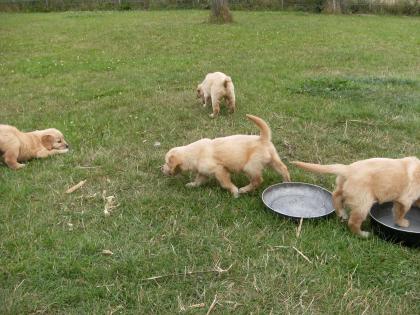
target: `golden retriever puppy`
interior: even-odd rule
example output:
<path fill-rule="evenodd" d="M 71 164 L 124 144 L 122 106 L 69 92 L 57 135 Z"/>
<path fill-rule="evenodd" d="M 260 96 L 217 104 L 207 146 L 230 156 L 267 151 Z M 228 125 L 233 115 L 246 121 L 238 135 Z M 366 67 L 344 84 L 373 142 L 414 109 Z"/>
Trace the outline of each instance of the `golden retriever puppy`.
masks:
<path fill-rule="evenodd" d="M 197 98 L 201 98 L 202 102 L 204 108 L 211 102 L 213 111 L 210 117 L 214 118 L 219 114 L 220 108 L 220 103 L 224 97 L 227 101 L 227 104 L 230 112 L 235 112 L 235 99 L 234 86 L 230 77 L 220 72 L 215 72 L 207 74 L 203 82 L 197 86 Z"/>
<path fill-rule="evenodd" d="M 22 168 L 26 165 L 19 163 L 34 158 L 43 158 L 51 155 L 68 152 L 68 146 L 62 134 L 59 130 L 53 128 L 39 131 L 27 132 L 25 133 L 12 126 L 6 125 L 0 125 L 0 156 L 2 156 L 6 165 L 15 170 Z"/>
<path fill-rule="evenodd" d="M 287 167 L 282 163 L 274 146 L 271 141 L 271 131 L 267 124 L 260 118 L 250 115 L 246 116 L 260 128 L 260 135 L 236 135 L 212 139 L 202 139 L 188 145 L 173 148 L 167 152 L 162 170 L 165 175 L 174 175 L 181 171 L 191 171 L 196 173 L 195 181 L 187 184 L 186 187 L 196 187 L 206 182 L 210 177 L 214 176 L 218 181 L 222 187 L 230 191 L 234 197 L 238 197 L 240 193 L 246 193 L 253 190 L 259 186 L 263 181 L 262 172 L 265 166 L 269 165 L 282 175 L 285 181 L 290 181 L 290 178 Z M 249 184 L 239 189 L 231 182 L 230 172 L 245 172 L 250 180 Z"/>
<path fill-rule="evenodd" d="M 375 158 L 358 161 L 349 165 L 338 164 L 328 165 L 322 165 L 306 163 L 297 161 L 292 163 L 299 167 L 312 172 L 321 173 L 337 174 L 336 182 L 337 186 L 333 193 L 333 201 L 336 213 L 341 218 L 345 220 L 348 218 L 347 214 L 344 210 L 344 205 L 349 206 L 351 210 L 348 224 L 352 232 L 363 237 L 369 236 L 369 233 L 361 230 L 361 224 L 366 218 L 373 204 L 375 203 L 394 202 L 393 210 L 395 223 L 402 227 L 409 227 L 409 221 L 404 218 L 405 215 L 414 203 L 420 206 L 420 160 L 415 157 L 408 157 L 399 159 Z"/>

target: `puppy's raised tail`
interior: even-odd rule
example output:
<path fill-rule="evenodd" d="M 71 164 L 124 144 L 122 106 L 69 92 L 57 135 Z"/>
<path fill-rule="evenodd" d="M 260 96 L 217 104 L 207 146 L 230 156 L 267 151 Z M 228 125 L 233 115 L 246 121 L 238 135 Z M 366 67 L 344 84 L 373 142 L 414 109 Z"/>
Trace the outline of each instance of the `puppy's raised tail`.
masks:
<path fill-rule="evenodd" d="M 308 163 L 297 161 L 292 161 L 291 163 L 302 169 L 313 172 L 318 173 L 323 173 L 339 175 L 346 177 L 347 177 L 348 168 L 347 165 L 341 164 L 337 164 L 325 165 Z"/>
<path fill-rule="evenodd" d="M 232 81 L 230 77 L 226 77 L 228 78 L 225 78 L 224 83 L 224 88 L 227 88 L 230 83 L 232 83 Z"/>
<path fill-rule="evenodd" d="M 248 114 L 247 113 L 247 118 L 254 122 L 259 128 L 260 130 L 260 139 L 263 141 L 271 141 L 271 131 L 269 127 L 265 121 L 259 117 Z"/>

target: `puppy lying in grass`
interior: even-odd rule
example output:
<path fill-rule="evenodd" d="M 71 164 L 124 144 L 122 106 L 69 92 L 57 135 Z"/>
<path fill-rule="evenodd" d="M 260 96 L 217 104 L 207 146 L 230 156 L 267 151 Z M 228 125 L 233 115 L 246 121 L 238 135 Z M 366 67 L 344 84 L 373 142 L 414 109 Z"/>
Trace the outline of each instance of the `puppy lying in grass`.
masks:
<path fill-rule="evenodd" d="M 6 165 L 12 169 L 16 170 L 24 167 L 25 164 L 18 163 L 34 158 L 44 158 L 51 155 L 68 152 L 68 146 L 62 134 L 59 130 L 53 128 L 44 130 L 25 133 L 12 126 L 6 125 L 0 125 L 0 156 L 2 156 Z"/>
<path fill-rule="evenodd" d="M 174 148 L 168 151 L 165 157 L 165 163 L 162 167 L 162 170 L 165 175 L 174 175 L 181 171 L 191 171 L 197 174 L 194 181 L 185 185 L 188 187 L 197 187 L 204 183 L 212 176 L 216 177 L 221 186 L 231 192 L 234 197 L 238 197 L 240 193 L 246 193 L 251 191 L 258 187 L 263 181 L 262 172 L 265 166 L 269 165 L 282 175 L 285 181 L 290 181 L 290 176 L 287 167 L 282 163 L 274 146 L 271 141 L 271 131 L 267 124 L 260 118 L 250 115 L 246 116 L 260 128 L 260 135 L 236 135 L 212 139 L 202 139 L 188 145 Z M 230 172 L 245 172 L 250 179 L 250 183 L 239 189 L 231 182 Z"/>
<path fill-rule="evenodd" d="M 409 221 L 404 217 L 413 204 L 420 206 L 420 160 L 415 157 L 407 157 L 399 159 L 376 158 L 358 161 L 349 165 L 338 164 L 328 165 L 322 165 L 306 163 L 297 161 L 292 163 L 299 167 L 312 172 L 321 173 L 328 173 L 338 175 L 336 182 L 337 186 L 333 193 L 333 201 L 336 213 L 341 218 L 345 220 L 348 218 L 347 214 L 344 210 L 344 204 L 348 205 L 351 209 L 350 217 L 348 223 L 352 232 L 363 237 L 368 237 L 369 233 L 361 230 L 361 224 L 366 218 L 373 204 L 377 203 L 394 202 L 393 210 L 395 223 L 402 227 L 409 227 Z"/>
<path fill-rule="evenodd" d="M 212 104 L 213 112 L 210 117 L 214 118 L 219 114 L 220 108 L 220 103 L 224 97 L 227 101 L 230 113 L 235 111 L 235 101 L 234 86 L 230 77 L 220 72 L 215 72 L 207 74 L 203 82 L 197 86 L 197 98 L 201 98 L 204 108 L 210 103 Z"/>

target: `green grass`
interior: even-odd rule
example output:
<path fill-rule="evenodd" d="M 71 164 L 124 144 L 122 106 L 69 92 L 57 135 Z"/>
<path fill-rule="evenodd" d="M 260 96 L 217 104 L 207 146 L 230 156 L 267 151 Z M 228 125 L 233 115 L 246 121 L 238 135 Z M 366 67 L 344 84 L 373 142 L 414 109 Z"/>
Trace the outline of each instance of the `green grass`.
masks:
<path fill-rule="evenodd" d="M 248 112 L 264 118 L 273 130 L 273 141 L 285 162 L 295 159 L 325 163 L 344 162 L 378 156 L 395 158 L 420 154 L 420 65 L 419 18 L 398 17 L 309 15 L 300 13 L 234 12 L 235 23 L 228 25 L 211 25 L 204 23 L 208 16 L 206 11 L 164 11 L 160 12 L 72 12 L 48 14 L 0 14 L 0 121 L 27 130 L 55 127 L 63 131 L 72 149 L 68 155 L 30 161 L 25 169 L 15 172 L 0 166 L 0 314 L 109 314 L 113 312 L 128 314 L 206 314 L 216 294 L 218 302 L 212 314 L 420 314 L 420 251 L 385 242 L 375 236 L 367 240 L 356 238 L 335 217 L 321 221 L 304 221 L 300 238 L 296 238 L 296 223 L 275 216 L 264 209 L 259 196 L 264 188 L 281 180 L 272 170 L 266 170 L 262 187 L 254 193 L 234 199 L 214 182 L 197 189 L 186 189 L 189 174 L 174 178 L 163 177 L 159 169 L 167 149 L 206 137 L 259 132 L 244 116 Z M 230 74 L 236 87 L 238 110 L 233 116 L 224 108 L 219 118 L 211 120 L 195 98 L 195 88 L 208 72 L 218 70 Z M 292 180 L 319 184 L 331 190 L 334 185 L 334 177 L 313 175 L 290 166 Z M 110 217 L 104 217 L 102 193 L 115 196 L 119 205 Z M 232 269 L 225 273 L 200 273 L 182 276 L 170 276 L 151 281 L 144 278 L 178 273 L 213 270 L 216 266 Z M 85 186 L 71 195 L 63 194 L 67 188 L 85 178 Z M 233 180 L 240 185 L 246 182 L 244 175 L 236 175 Z M 293 245 L 309 258 L 311 264 L 294 250 Z M 103 249 L 110 249 L 115 255 L 102 256 Z M 203 302 L 204 308 L 188 308 Z"/>

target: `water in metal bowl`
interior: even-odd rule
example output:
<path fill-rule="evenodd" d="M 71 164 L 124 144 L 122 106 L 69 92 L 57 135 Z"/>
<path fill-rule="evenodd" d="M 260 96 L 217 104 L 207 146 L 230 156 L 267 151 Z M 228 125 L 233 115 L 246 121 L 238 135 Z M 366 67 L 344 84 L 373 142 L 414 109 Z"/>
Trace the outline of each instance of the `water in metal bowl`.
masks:
<path fill-rule="evenodd" d="M 315 185 L 295 182 L 289 182 L 287 183 L 281 183 L 273 185 L 264 190 L 262 197 L 263 203 L 271 210 L 278 214 L 291 218 L 298 219 L 302 218 L 306 219 L 313 218 L 321 218 L 331 215 L 334 211 L 331 192 L 321 187 Z"/>

